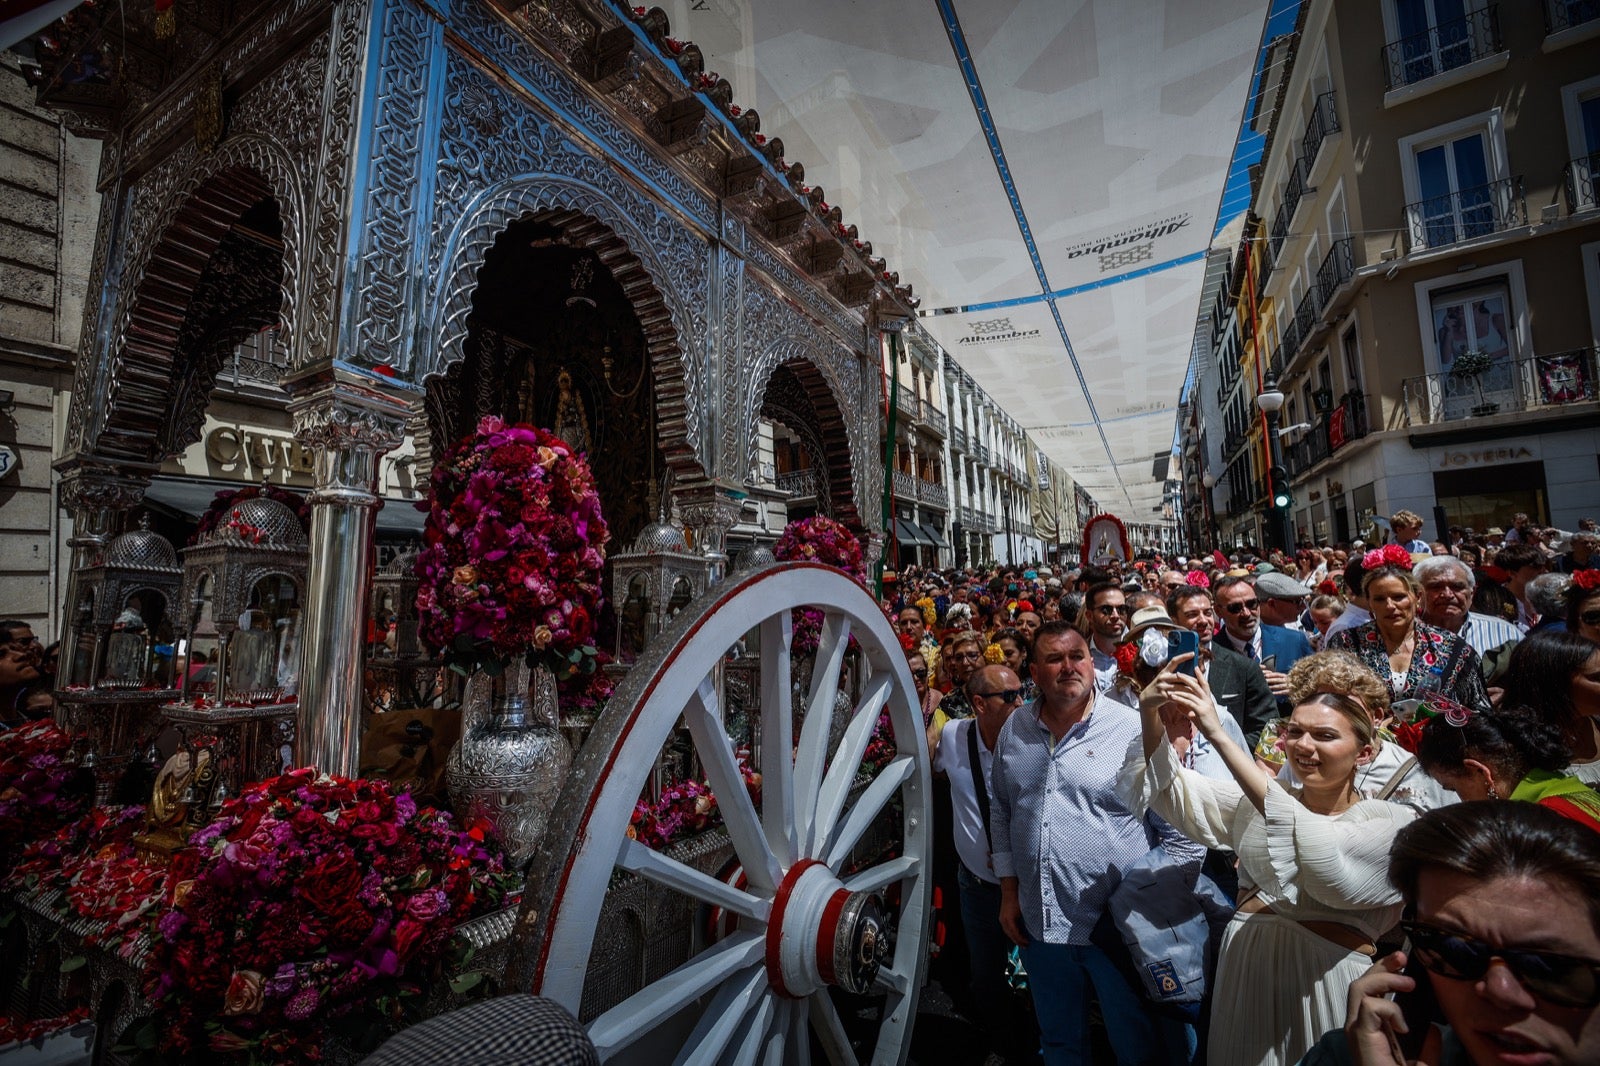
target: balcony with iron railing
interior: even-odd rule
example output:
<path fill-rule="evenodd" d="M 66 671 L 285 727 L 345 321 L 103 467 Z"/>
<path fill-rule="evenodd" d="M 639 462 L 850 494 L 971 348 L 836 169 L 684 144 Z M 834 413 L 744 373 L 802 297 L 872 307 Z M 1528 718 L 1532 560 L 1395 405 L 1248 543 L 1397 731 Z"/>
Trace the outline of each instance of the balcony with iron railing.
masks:
<path fill-rule="evenodd" d="M 779 490 L 793 494 L 795 500 L 813 499 L 818 496 L 819 480 L 815 468 L 804 468 L 777 474 L 775 478 L 775 485 Z"/>
<path fill-rule="evenodd" d="M 1291 477 L 1297 477 L 1321 461 L 1347 445 L 1366 436 L 1369 431 L 1364 394 L 1354 392 L 1345 396 L 1323 421 L 1319 422 L 1302 437 L 1284 449 L 1285 466 Z"/>
<path fill-rule="evenodd" d="M 1519 359 L 1498 358 L 1478 374 L 1464 375 L 1450 370 L 1406 379 L 1403 386 L 1404 414 L 1408 427 L 1432 426 L 1502 414 L 1564 415 L 1577 413 L 1573 407 L 1600 399 L 1600 369 L 1595 348 L 1582 348 Z"/>
<path fill-rule="evenodd" d="M 991 463 L 991 457 L 990 450 L 986 445 L 978 444 L 973 450 L 975 453 L 975 457 L 981 466 L 988 467 Z"/>
<path fill-rule="evenodd" d="M 1277 261 L 1289 230 L 1290 214 L 1287 203 L 1280 205 L 1275 217 L 1269 241 L 1269 255 L 1266 260 L 1270 264 Z M 1264 277 L 1261 286 L 1266 286 Z"/>
<path fill-rule="evenodd" d="M 1316 96 L 1311 115 L 1301 139 L 1301 158 L 1310 177 L 1315 177 L 1320 171 L 1318 164 L 1322 162 L 1320 153 L 1323 145 L 1341 130 L 1333 90 Z"/>
<path fill-rule="evenodd" d="M 1600 151 L 1570 161 L 1564 171 L 1564 182 L 1569 214 L 1592 211 L 1600 206 Z M 1600 0 L 1595 0 L 1596 4 L 1600 6 Z"/>
<path fill-rule="evenodd" d="M 892 483 L 895 496 L 900 500 L 914 501 L 918 499 L 918 486 L 921 481 L 912 474 L 896 469 L 893 473 Z"/>
<path fill-rule="evenodd" d="M 941 508 L 948 508 L 948 492 L 945 485 L 920 479 L 917 486 L 919 500 L 925 504 Z"/>
<path fill-rule="evenodd" d="M 1431 78 L 1498 54 L 1504 49 L 1498 17 L 1498 5 L 1491 4 L 1458 18 L 1441 21 L 1427 30 L 1389 43 L 1382 50 L 1386 79 L 1386 90 L 1391 92 L 1418 84 Z"/>
<path fill-rule="evenodd" d="M 941 437 L 946 436 L 948 423 L 945 413 L 924 400 L 921 406 L 922 423 L 931 431 Z"/>
<path fill-rule="evenodd" d="M 1526 223 L 1528 218 L 1520 175 L 1406 205 L 1411 252 L 1437 249 L 1503 231 Z"/>
<path fill-rule="evenodd" d="M 950 439 L 953 449 L 959 453 L 969 453 L 968 435 L 964 429 L 958 425 L 953 425 L 950 430 Z"/>
<path fill-rule="evenodd" d="M 1310 184 L 1306 160 L 1297 157 L 1292 163 L 1290 173 L 1285 185 L 1283 206 L 1287 213 L 1288 229 L 1293 230 L 1298 210 L 1302 204 L 1309 203 L 1309 195 L 1316 190 Z"/>
<path fill-rule="evenodd" d="M 1325 310 L 1342 287 L 1354 277 L 1353 240 L 1347 237 L 1334 242 L 1318 269 L 1316 277 L 1316 286 L 1321 310 Z"/>
<path fill-rule="evenodd" d="M 1545 28 L 1547 37 L 1562 33 L 1595 23 L 1600 22 L 1600 0 L 1545 0 L 1544 7 Z"/>
<path fill-rule="evenodd" d="M 1308 347 L 1318 327 L 1321 303 L 1317 286 L 1311 285 L 1296 304 L 1294 318 L 1301 348 Z"/>

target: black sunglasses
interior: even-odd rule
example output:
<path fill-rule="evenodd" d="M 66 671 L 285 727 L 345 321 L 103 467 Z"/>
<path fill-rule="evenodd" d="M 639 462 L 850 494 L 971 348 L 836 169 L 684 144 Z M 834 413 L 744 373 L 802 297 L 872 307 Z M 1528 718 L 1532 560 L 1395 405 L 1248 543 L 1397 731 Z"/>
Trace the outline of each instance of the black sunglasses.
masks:
<path fill-rule="evenodd" d="M 1259 599 L 1250 599 L 1228 604 L 1225 609 L 1229 614 L 1234 615 L 1240 614 L 1243 610 L 1257 611 L 1259 607 Z"/>
<path fill-rule="evenodd" d="M 919 670 L 915 669 L 911 671 L 913 678 L 926 678 L 929 673 L 928 669 L 924 668 Z"/>
<path fill-rule="evenodd" d="M 1537 997 L 1555 1005 L 1587 1009 L 1600 1005 L 1600 963 L 1587 959 L 1546 952 L 1498 948 L 1483 941 L 1414 921 L 1402 921 L 1401 927 L 1411 942 L 1413 957 L 1426 969 L 1445 978 L 1475 981 L 1484 977 L 1493 960 L 1501 960 L 1525 988 Z"/>
<path fill-rule="evenodd" d="M 1121 614 L 1128 615 L 1131 613 L 1129 608 L 1125 605 L 1116 606 L 1112 605 L 1099 605 L 1094 609 L 1099 613 L 1103 615 Z"/>
<path fill-rule="evenodd" d="M 1006 702 L 1015 702 L 1022 698 L 1024 691 L 1022 688 L 1017 688 L 988 692 L 973 693 L 980 698 L 992 698 L 997 697 L 1001 698 Z"/>
<path fill-rule="evenodd" d="M 1600 626 L 1600 610 L 1582 612 L 1579 616 L 1581 623 L 1588 626 Z"/>

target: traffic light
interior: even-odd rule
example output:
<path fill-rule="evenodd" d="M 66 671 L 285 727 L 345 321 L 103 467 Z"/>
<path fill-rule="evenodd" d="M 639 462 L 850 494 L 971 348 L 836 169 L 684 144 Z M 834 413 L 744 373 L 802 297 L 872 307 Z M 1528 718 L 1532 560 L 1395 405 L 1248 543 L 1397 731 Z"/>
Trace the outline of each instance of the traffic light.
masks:
<path fill-rule="evenodd" d="M 1288 477 L 1284 468 L 1280 466 L 1271 467 L 1269 472 L 1273 488 L 1272 503 L 1275 509 L 1286 510 L 1293 505 L 1294 499 L 1290 490 Z"/>

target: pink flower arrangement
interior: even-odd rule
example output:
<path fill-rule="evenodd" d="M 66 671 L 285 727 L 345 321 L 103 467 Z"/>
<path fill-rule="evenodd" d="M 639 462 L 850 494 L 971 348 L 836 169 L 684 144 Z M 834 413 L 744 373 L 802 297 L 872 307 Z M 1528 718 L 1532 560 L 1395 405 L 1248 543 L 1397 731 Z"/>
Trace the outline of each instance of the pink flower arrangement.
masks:
<path fill-rule="evenodd" d="M 377 1033 L 403 1016 L 405 1003 L 422 992 L 422 979 L 436 976 L 456 924 L 499 905 L 509 883 L 500 857 L 486 848 L 481 830 L 459 831 L 447 813 L 417 806 L 409 794 L 392 792 L 384 782 L 327 777 L 303 768 L 248 786 L 175 856 L 169 877 L 171 908 L 161 915 L 145 971 L 145 995 L 156 1007 L 159 1051 L 184 1061 L 299 1062 L 320 1060 L 332 1025 L 340 1020 Z"/>
<path fill-rule="evenodd" d="M 5 879 L 6 888 L 31 890 L 53 901 L 60 918 L 88 926 L 83 941 L 128 958 L 151 925 L 165 893 L 166 868 L 138 854 L 133 847 L 134 837 L 144 826 L 145 807 L 138 806 L 92 808 L 81 818 L 27 847 L 20 862 Z"/>
<path fill-rule="evenodd" d="M 1362 556 L 1362 567 L 1364 571 L 1371 571 L 1386 565 L 1394 566 L 1409 570 L 1412 566 L 1411 555 L 1403 546 L 1391 543 L 1384 546 L 1380 549 L 1371 549 Z"/>
<path fill-rule="evenodd" d="M 1203 571 L 1198 570 L 1188 571 L 1185 577 L 1185 584 L 1192 587 L 1207 589 L 1211 588 L 1211 583 L 1208 577 Z"/>
<path fill-rule="evenodd" d="M 47 836 L 81 816 L 91 805 L 94 786 L 92 772 L 80 766 L 72 750 L 75 739 L 50 720 L 40 720 L 0 733 L 0 868 L 8 868 L 26 844 Z"/>
<path fill-rule="evenodd" d="M 819 515 L 788 524 L 773 548 L 774 557 L 781 561 L 804 561 L 824 563 L 841 570 L 865 587 L 867 577 L 864 557 L 859 540 L 842 524 L 828 517 Z M 813 608 L 803 607 L 794 612 L 794 626 L 793 651 L 798 654 L 809 654 L 817 651 L 823 614 Z"/>
<path fill-rule="evenodd" d="M 722 817 L 712 790 L 707 782 L 688 779 L 668 785 L 655 803 L 641 797 L 637 803 L 627 831 L 628 836 L 655 850 L 663 850 L 675 841 L 721 824 Z M 749 749 L 741 747 L 735 751 L 738 768 L 753 802 L 760 803 L 761 775 L 749 766 Z"/>
<path fill-rule="evenodd" d="M 495 673 L 517 655 L 548 666 L 561 682 L 596 669 L 595 628 L 603 602 L 604 549 L 609 537 L 590 467 L 564 441 L 545 430 L 489 416 L 481 420 L 474 433 L 449 450 L 432 473 L 429 502 L 417 505 L 428 512 L 417 568 L 421 583 L 416 600 L 424 637 L 442 650 L 453 667 L 464 673 L 481 666 Z"/>

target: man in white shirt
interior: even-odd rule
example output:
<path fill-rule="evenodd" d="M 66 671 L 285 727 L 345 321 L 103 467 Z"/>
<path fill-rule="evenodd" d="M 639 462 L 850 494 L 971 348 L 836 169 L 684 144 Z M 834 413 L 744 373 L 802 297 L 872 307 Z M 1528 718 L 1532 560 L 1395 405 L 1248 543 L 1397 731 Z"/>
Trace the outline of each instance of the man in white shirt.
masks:
<path fill-rule="evenodd" d="M 1521 637 L 1517 627 L 1506 621 L 1470 610 L 1475 588 L 1475 578 L 1471 569 L 1455 556 L 1435 556 L 1416 563 L 1414 574 L 1424 590 L 1418 612 L 1424 622 L 1461 636 L 1481 657 L 1490 650 Z"/>
<path fill-rule="evenodd" d="M 1369 602 L 1362 591 L 1362 583 L 1365 573 L 1362 563 L 1362 555 L 1358 552 L 1352 552 L 1344 566 L 1344 576 L 1346 607 L 1343 613 L 1335 619 L 1322 639 L 1322 646 L 1327 647 L 1330 640 L 1335 634 L 1371 621 L 1372 616 L 1368 607 Z"/>
<path fill-rule="evenodd" d="M 962 922 L 969 955 L 970 988 L 989 1039 L 990 1050 L 999 1053 L 1037 1047 L 1036 1034 L 1032 1033 L 1006 986 L 1006 970 L 1011 942 L 1000 924 L 1000 883 L 991 862 L 989 801 L 994 749 L 1001 727 L 1022 701 L 1023 683 L 1011 669 L 999 664 L 984 666 L 974 673 L 966 686 L 975 717 L 948 722 L 939 735 L 932 768 L 949 776 Z M 972 753 L 976 751 L 984 792 L 980 795 L 972 768 Z"/>

